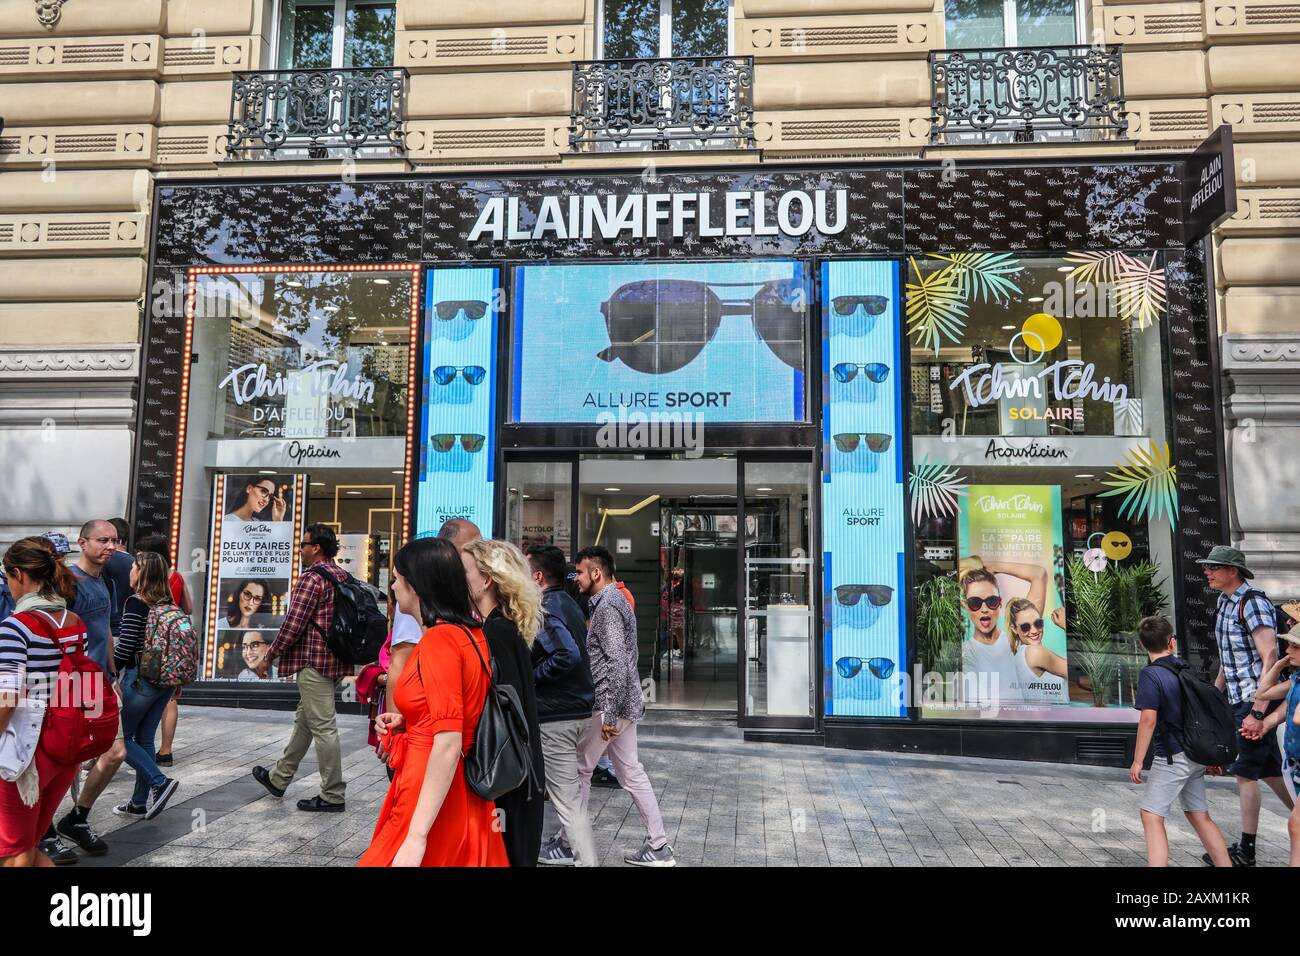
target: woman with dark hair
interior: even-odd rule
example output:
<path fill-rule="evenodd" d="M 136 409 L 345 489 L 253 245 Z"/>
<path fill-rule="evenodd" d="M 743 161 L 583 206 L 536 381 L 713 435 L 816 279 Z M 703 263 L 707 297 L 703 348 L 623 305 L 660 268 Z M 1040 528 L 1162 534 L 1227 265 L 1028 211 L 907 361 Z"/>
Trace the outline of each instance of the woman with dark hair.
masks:
<path fill-rule="evenodd" d="M 140 538 L 137 544 L 137 552 L 152 552 L 162 556 L 168 567 L 168 588 L 174 603 L 187 615 L 193 615 L 193 602 L 188 588 L 182 576 L 177 572 L 167 537 L 157 533 L 151 533 Z M 173 763 L 172 749 L 179 713 L 179 704 L 182 694 L 182 688 L 176 688 L 164 711 L 161 723 L 161 740 L 155 759 L 159 767 L 170 767 Z"/>
<path fill-rule="evenodd" d="M 140 653 L 144 648 L 150 620 L 158 613 L 182 614 L 178 624 L 188 629 L 190 622 L 173 602 L 167 584 L 167 565 L 163 556 L 153 551 L 139 551 L 132 568 L 131 581 L 134 592 L 127 600 L 122 619 L 121 632 L 114 650 L 115 663 L 120 676 L 122 729 L 127 753 L 126 761 L 137 772 L 132 798 L 112 809 L 116 815 L 132 818 L 152 819 L 164 810 L 179 785 L 178 781 L 165 775 L 156 762 L 155 737 L 166 707 L 173 696 L 171 688 L 152 684 L 139 673 Z"/>
<path fill-rule="evenodd" d="M 4 577 L 16 603 L 14 612 L 0 623 L 0 732 L 7 728 L 23 696 L 47 702 L 62 655 L 61 644 L 55 636 L 60 631 L 73 634 L 66 642 L 79 642 L 84 650 L 87 634 L 77 615 L 66 609 L 76 595 L 76 580 L 59 559 L 48 540 L 30 536 L 14 542 L 3 557 Z M 0 867 L 53 866 L 52 860 L 38 849 L 39 840 L 49 829 L 56 810 L 70 788 L 78 768 L 76 763 L 64 765 L 49 758 L 38 745 L 34 759 L 36 798 L 30 804 L 20 792 L 20 783 L 31 784 L 25 776 L 18 782 L 0 781 Z"/>
<path fill-rule="evenodd" d="M 376 726 L 395 774 L 379 816 L 370 846 L 358 862 L 362 866 L 508 866 L 508 859 L 492 802 L 480 799 L 465 783 L 462 756 L 472 745 L 489 687 L 486 665 L 491 652 L 471 608 L 465 570 L 455 545 L 444 539 L 426 538 L 407 543 L 394 558 L 394 590 L 400 609 L 422 621 L 426 629 L 406 667 L 389 690 L 389 711 L 376 717 Z"/>
<path fill-rule="evenodd" d="M 263 626 L 265 622 L 264 617 L 268 612 L 267 606 L 269 597 L 267 583 L 258 580 L 250 579 L 239 583 L 226 616 L 229 627 L 240 629 Z"/>
<path fill-rule="evenodd" d="M 230 503 L 230 509 L 224 517 L 243 521 L 264 520 L 283 521 L 287 510 L 287 503 L 284 498 L 278 495 L 275 483 L 270 477 L 258 476 L 249 476 L 238 480 L 240 489 L 233 497 Z M 262 514 L 270 507 L 270 514 Z"/>

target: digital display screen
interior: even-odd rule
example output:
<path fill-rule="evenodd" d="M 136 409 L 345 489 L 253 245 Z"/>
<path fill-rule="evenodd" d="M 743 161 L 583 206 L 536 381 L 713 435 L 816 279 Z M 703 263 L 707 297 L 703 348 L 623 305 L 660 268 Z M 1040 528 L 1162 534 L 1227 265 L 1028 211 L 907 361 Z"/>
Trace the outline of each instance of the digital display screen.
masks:
<path fill-rule="evenodd" d="M 652 421 L 681 416 L 692 422 L 723 423 L 797 422 L 806 420 L 804 372 L 812 287 L 804 264 L 781 260 L 726 263 L 640 263 L 520 266 L 514 271 L 512 421 L 530 423 L 606 424 L 636 416 Z"/>

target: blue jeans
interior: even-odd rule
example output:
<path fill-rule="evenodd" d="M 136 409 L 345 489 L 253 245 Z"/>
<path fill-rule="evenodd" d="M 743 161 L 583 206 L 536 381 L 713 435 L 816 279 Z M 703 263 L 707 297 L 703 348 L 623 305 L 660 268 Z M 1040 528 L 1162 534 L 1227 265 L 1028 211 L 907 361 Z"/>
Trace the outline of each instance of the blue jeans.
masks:
<path fill-rule="evenodd" d="M 125 669 L 121 676 L 122 703 L 121 718 L 127 763 L 136 771 L 136 780 L 131 802 L 139 807 L 146 804 L 150 788 L 164 784 L 167 778 L 155 763 L 155 737 L 166 706 L 174 692 L 174 688 L 155 686 L 138 676 L 137 668 Z"/>

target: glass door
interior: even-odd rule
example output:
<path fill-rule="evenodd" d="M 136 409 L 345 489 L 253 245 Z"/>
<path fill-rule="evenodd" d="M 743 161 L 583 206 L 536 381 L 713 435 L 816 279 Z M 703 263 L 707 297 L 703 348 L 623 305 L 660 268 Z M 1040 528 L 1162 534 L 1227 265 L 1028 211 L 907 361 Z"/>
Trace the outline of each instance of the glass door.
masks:
<path fill-rule="evenodd" d="M 744 538 L 740 556 L 743 616 L 740 621 L 743 658 L 740 719 L 743 726 L 773 726 L 811 729 L 815 724 L 816 691 L 815 624 L 815 564 L 810 557 L 812 461 L 776 461 L 746 460 L 742 462 L 744 489 L 742 515 Z"/>

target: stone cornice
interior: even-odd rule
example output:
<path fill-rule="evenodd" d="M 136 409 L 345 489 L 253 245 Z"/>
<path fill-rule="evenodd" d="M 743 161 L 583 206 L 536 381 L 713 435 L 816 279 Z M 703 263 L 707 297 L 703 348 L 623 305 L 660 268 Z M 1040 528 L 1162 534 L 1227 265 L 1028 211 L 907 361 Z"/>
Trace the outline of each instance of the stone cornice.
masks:
<path fill-rule="evenodd" d="M 1222 369 L 1236 377 L 1258 373 L 1272 373 L 1283 372 L 1300 374 L 1300 332 L 1262 333 L 1250 334 L 1230 333 L 1222 336 Z"/>
<path fill-rule="evenodd" d="M 12 380 L 50 379 L 91 380 L 110 380 L 133 379 L 139 376 L 139 345 L 122 345 L 50 347 L 46 346 L 0 346 L 0 376 Z"/>

